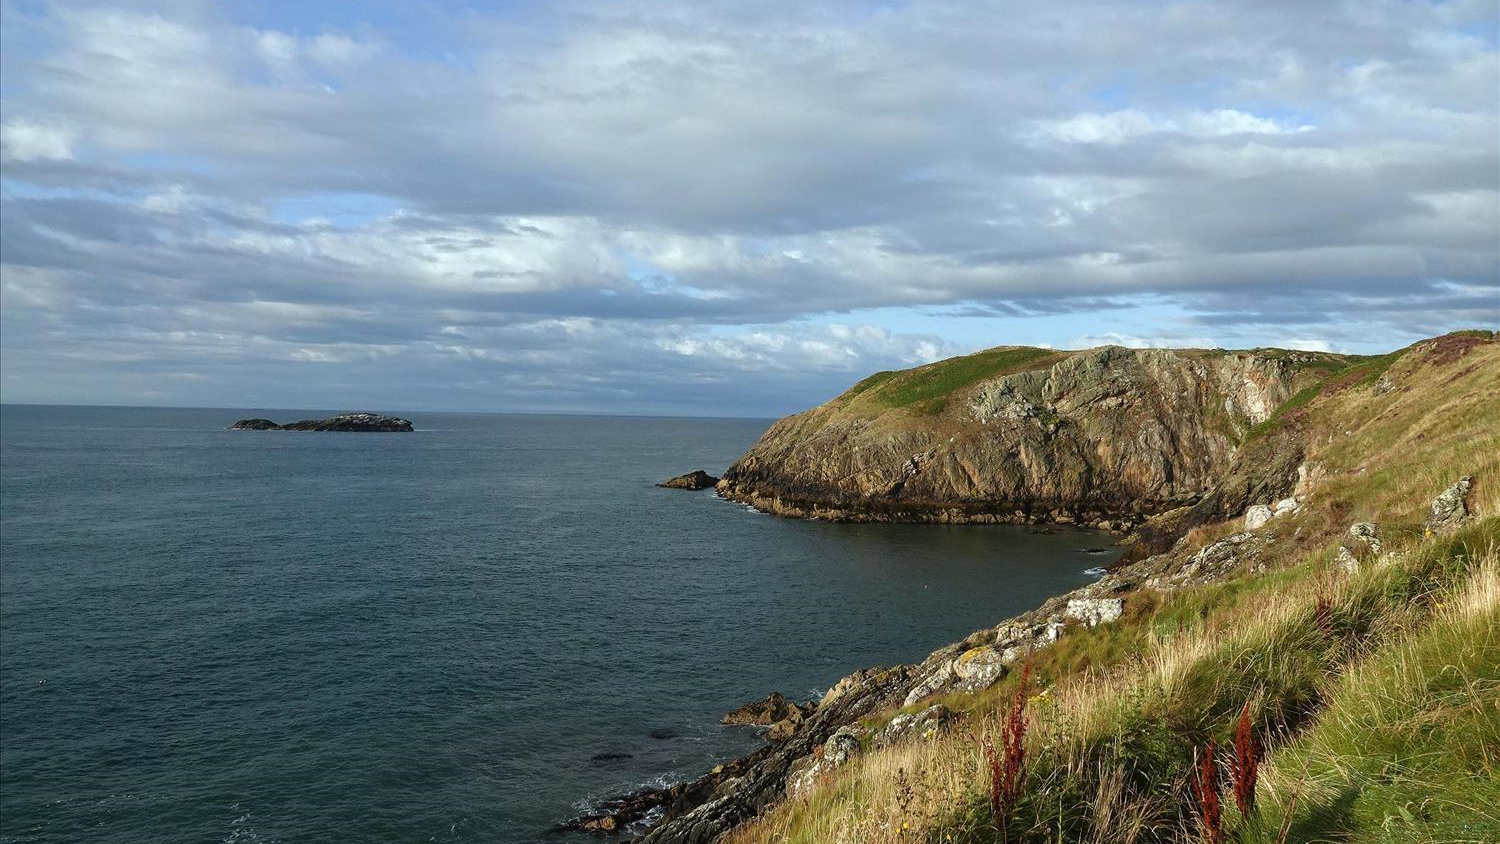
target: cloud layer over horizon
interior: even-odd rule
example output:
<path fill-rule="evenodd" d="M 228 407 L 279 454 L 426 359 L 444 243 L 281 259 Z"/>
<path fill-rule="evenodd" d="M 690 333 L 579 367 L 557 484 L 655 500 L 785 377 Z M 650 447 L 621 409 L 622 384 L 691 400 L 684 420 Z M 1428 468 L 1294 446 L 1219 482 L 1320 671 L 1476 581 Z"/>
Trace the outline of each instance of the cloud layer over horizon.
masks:
<path fill-rule="evenodd" d="M 1493 2 L 809 3 L 535 3 L 486 12 L 441 4 L 118 3 L 94 5 L 3 3 L 0 398 L 11 401 L 779 415 L 824 399 L 864 374 L 1000 344 L 1281 345 L 1377 352 L 1462 326 L 1494 327 L 1500 316 L 1500 59 Z"/>

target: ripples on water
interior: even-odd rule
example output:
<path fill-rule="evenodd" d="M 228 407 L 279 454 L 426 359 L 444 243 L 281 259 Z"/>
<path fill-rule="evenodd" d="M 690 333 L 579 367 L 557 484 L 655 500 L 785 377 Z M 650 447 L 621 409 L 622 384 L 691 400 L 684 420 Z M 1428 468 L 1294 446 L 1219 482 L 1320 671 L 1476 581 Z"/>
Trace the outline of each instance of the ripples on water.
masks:
<path fill-rule="evenodd" d="M 225 431 L 237 417 L 304 418 L 318 412 L 3 407 L 0 427 L 0 842 L 533 842 L 592 798 L 693 776 L 759 742 L 753 731 L 716 725 L 721 713 L 774 688 L 807 697 L 857 667 L 917 659 L 938 646 L 1086 581 L 1101 557 L 1074 553 L 1102 539 L 1082 533 L 1034 534 L 1022 528 L 827 524 L 776 519 L 701 493 L 655 489 L 654 482 L 693 468 L 721 471 L 763 431 L 766 421 L 408 414 L 421 430 L 408 436 Z"/>

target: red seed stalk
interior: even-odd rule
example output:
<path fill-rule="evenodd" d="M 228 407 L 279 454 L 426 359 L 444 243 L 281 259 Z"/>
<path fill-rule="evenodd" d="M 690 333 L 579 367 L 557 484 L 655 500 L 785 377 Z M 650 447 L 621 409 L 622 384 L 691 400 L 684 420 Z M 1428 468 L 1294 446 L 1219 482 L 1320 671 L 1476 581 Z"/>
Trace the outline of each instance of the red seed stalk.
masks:
<path fill-rule="evenodd" d="M 993 743 L 987 737 L 984 741 L 984 746 L 990 779 L 990 806 L 993 817 L 998 824 L 1003 824 L 1003 819 L 1006 813 L 1006 805 L 1003 784 L 1002 762 L 997 755 Z"/>
<path fill-rule="evenodd" d="M 1209 844 L 1220 844 L 1223 840 L 1222 814 L 1221 810 L 1219 773 L 1215 758 L 1216 744 L 1211 738 L 1202 755 L 1192 786 L 1205 841 Z"/>
<path fill-rule="evenodd" d="M 1242 816 L 1249 816 L 1255 810 L 1255 792 L 1262 749 L 1252 730 L 1248 700 L 1242 708 L 1236 731 L 1234 746 L 1235 753 L 1231 770 L 1237 806 Z"/>
<path fill-rule="evenodd" d="M 1027 725 L 1025 710 L 1031 667 L 1029 660 L 1023 667 L 1020 683 L 1002 728 L 1001 749 L 998 755 L 992 743 L 987 739 L 985 743 L 986 757 L 991 781 L 990 802 L 992 814 L 1002 833 L 1002 841 L 1007 839 L 1006 820 L 1019 795 L 1023 780 L 1025 748 L 1024 741 Z"/>

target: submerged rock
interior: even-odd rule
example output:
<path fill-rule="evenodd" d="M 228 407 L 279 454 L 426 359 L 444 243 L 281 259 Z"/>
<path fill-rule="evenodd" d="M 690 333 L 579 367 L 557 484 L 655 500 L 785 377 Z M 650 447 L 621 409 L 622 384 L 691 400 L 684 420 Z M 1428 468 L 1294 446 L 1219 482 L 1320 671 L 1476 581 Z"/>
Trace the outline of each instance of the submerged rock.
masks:
<path fill-rule="evenodd" d="M 672 478 L 657 484 L 658 487 L 674 489 L 700 490 L 712 487 L 718 483 L 719 479 L 700 469 L 689 473 Z"/>
<path fill-rule="evenodd" d="M 279 425 L 271 420 L 260 418 L 240 420 L 231 426 L 231 430 L 267 430 L 333 432 L 411 432 L 415 429 L 410 421 L 394 416 L 364 412 L 357 412 L 336 415 L 325 419 L 305 420 Z"/>

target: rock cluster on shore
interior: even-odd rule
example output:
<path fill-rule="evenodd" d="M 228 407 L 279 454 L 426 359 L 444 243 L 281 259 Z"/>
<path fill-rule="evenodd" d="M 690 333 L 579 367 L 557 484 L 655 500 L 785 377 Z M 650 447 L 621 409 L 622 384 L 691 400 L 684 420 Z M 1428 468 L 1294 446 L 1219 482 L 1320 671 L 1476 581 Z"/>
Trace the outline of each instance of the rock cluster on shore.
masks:
<path fill-rule="evenodd" d="M 324 419 L 299 421 L 281 425 L 264 418 L 243 419 L 230 426 L 232 430 L 342 432 L 411 432 L 415 429 L 410 421 L 394 416 L 364 412 L 355 412 L 335 415 Z"/>

